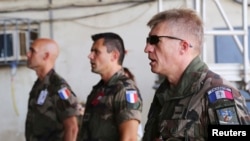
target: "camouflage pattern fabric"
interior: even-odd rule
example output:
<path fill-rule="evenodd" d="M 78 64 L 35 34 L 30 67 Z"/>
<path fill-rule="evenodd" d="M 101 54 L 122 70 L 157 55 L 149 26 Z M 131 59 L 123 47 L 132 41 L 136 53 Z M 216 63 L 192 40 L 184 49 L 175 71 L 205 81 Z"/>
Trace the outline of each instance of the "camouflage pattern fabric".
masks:
<path fill-rule="evenodd" d="M 64 79 L 61 77 L 52 69 L 45 78 L 42 82 L 37 79 L 30 93 L 28 104 L 28 111 L 26 119 L 25 133 L 26 141 L 63 141 L 63 120 L 68 117 L 78 115 L 78 112 L 76 108 L 77 102 L 76 96 Z"/>
<path fill-rule="evenodd" d="M 140 93 L 138 89 L 135 84 L 135 82 L 125 76 L 123 70 L 119 70 L 109 81 L 110 82 L 105 83 L 101 80 L 98 84 L 94 86 L 90 94 L 87 99 L 86 107 L 82 125 L 82 129 L 80 132 L 84 135 L 82 140 L 87 141 L 118 141 L 120 137 L 119 138 L 119 133 L 118 126 L 123 122 L 127 120 L 134 119 L 141 121 L 142 101 Z"/>
<path fill-rule="evenodd" d="M 216 74 L 208 69 L 207 65 L 197 57 L 191 63 L 185 71 L 179 83 L 176 87 L 170 86 L 169 82 L 166 80 L 162 83 L 156 92 L 148 114 L 148 119 L 145 128 L 143 139 L 143 141 L 154 141 L 158 140 L 175 141 L 187 140 L 192 141 L 202 141 L 207 140 L 207 128 L 209 124 L 221 124 L 221 120 L 227 113 L 231 113 L 230 120 L 222 123 L 227 125 L 234 124 L 250 124 L 249 116 L 244 99 L 236 88 Z"/>

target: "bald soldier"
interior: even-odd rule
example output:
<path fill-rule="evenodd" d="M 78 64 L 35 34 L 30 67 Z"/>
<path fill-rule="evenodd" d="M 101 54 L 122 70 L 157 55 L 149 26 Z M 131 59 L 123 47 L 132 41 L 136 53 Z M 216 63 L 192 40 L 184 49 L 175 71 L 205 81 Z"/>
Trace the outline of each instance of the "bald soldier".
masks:
<path fill-rule="evenodd" d="M 61 76 L 57 74 L 53 68 L 59 53 L 59 48 L 56 42 L 50 39 L 44 38 L 39 38 L 33 42 L 27 55 L 28 60 L 27 63 L 27 67 L 35 71 L 38 77 L 33 86 L 30 92 L 28 103 L 28 111 L 26 119 L 25 129 L 25 133 L 26 141 L 76 141 L 78 131 L 77 114 L 77 101 L 76 96 L 72 90 L 69 85 Z"/>

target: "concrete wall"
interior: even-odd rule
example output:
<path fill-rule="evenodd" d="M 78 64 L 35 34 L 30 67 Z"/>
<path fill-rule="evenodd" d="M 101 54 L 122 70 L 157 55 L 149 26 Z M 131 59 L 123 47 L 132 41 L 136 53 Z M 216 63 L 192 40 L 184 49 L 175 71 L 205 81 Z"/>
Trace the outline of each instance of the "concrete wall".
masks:
<path fill-rule="evenodd" d="M 154 92 L 152 88 L 156 79 L 156 75 L 151 73 L 149 63 L 147 56 L 143 51 L 145 46 L 145 40 L 150 29 L 146 26 L 147 21 L 157 12 L 157 1 L 153 1 L 129 8 L 124 9 L 133 3 L 120 4 L 108 6 L 90 7 L 83 7 L 77 8 L 73 7 L 62 9 L 57 9 L 53 10 L 53 18 L 55 18 L 53 25 L 53 38 L 57 41 L 60 46 L 61 52 L 55 68 L 57 72 L 63 76 L 68 81 L 79 98 L 80 101 L 85 101 L 92 87 L 100 78 L 98 75 L 91 73 L 90 68 L 89 61 L 87 57 L 89 53 L 92 42 L 90 38 L 91 35 L 100 32 L 110 31 L 118 33 L 123 37 L 128 54 L 125 59 L 124 66 L 129 67 L 136 77 L 136 81 L 140 89 L 144 101 L 143 114 L 143 119 L 142 124 L 145 124 L 148 111 Z M 0 88 L 1 92 L 0 113 L 0 141 L 24 141 L 24 125 L 27 109 L 27 102 L 30 90 L 36 78 L 34 71 L 30 70 L 24 65 L 18 65 L 16 71 L 7 66 L 0 66 Z M 0 17 L 8 17 L 29 18 L 41 21 L 41 37 L 50 37 L 49 12 L 43 10 L 49 3 L 45 0 L 36 1 L 26 0 L 18 0 L 16 1 L 0 1 Z M 241 22 L 241 10 L 240 5 L 230 0 L 220 0 L 230 17 L 234 25 L 238 26 Z M 208 28 L 217 27 L 225 26 L 212 2 L 208 2 L 207 10 L 208 18 L 206 25 Z M 59 7 L 63 5 L 82 4 L 103 4 L 98 2 L 94 2 L 90 0 L 54 0 L 54 7 Z M 190 6 L 191 2 L 186 3 L 184 0 L 165 0 L 163 3 L 163 9 L 167 9 L 173 7 Z M 207 42 L 210 42 L 209 60 L 213 60 L 213 43 L 212 39 L 207 39 Z M 92 14 L 115 10 L 103 15 L 87 17 Z M 29 7 L 35 9 L 41 9 L 40 11 L 34 10 L 24 11 Z M 109 2 L 119 2 L 111 0 Z M 83 17 L 81 18 L 73 18 L 71 17 Z"/>

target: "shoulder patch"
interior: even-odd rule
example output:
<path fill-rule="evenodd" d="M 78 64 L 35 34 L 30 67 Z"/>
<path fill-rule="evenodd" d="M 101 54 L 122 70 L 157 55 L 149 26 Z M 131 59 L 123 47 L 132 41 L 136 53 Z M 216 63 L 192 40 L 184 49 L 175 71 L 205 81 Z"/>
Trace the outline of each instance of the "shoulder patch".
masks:
<path fill-rule="evenodd" d="M 224 125 L 229 125 L 236 124 L 238 125 L 239 123 L 237 114 L 234 107 L 224 107 L 226 108 L 217 109 L 216 112 L 219 122 L 219 124 Z"/>
<path fill-rule="evenodd" d="M 71 94 L 70 90 L 66 87 L 61 88 L 59 91 L 58 89 L 58 93 L 61 99 L 65 100 L 68 99 Z"/>
<path fill-rule="evenodd" d="M 126 98 L 127 102 L 132 103 L 136 103 L 138 100 L 138 94 L 136 90 L 126 90 Z"/>
<path fill-rule="evenodd" d="M 226 87 L 222 86 L 218 87 L 216 87 L 209 90 L 208 93 L 208 98 L 210 103 L 214 103 L 216 100 L 224 98 L 226 99 L 233 100 L 233 96 L 231 88 Z"/>

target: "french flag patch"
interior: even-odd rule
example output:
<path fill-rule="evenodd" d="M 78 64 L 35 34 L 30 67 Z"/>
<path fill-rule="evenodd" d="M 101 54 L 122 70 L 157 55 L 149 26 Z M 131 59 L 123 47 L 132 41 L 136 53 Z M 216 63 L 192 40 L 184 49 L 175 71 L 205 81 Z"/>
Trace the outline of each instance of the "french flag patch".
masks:
<path fill-rule="evenodd" d="M 126 100 L 130 103 L 136 103 L 138 100 L 138 95 L 136 90 L 127 90 L 126 93 Z"/>
<path fill-rule="evenodd" d="M 214 88 L 209 91 L 208 92 L 208 97 L 210 102 L 213 103 L 217 100 L 220 99 L 224 98 L 225 99 L 233 100 L 233 96 L 232 91 L 230 88 L 224 87 L 218 87 Z"/>
<path fill-rule="evenodd" d="M 58 92 L 61 99 L 65 100 L 69 98 L 70 94 L 71 94 L 69 89 L 66 87 L 62 88 L 58 91 Z"/>

